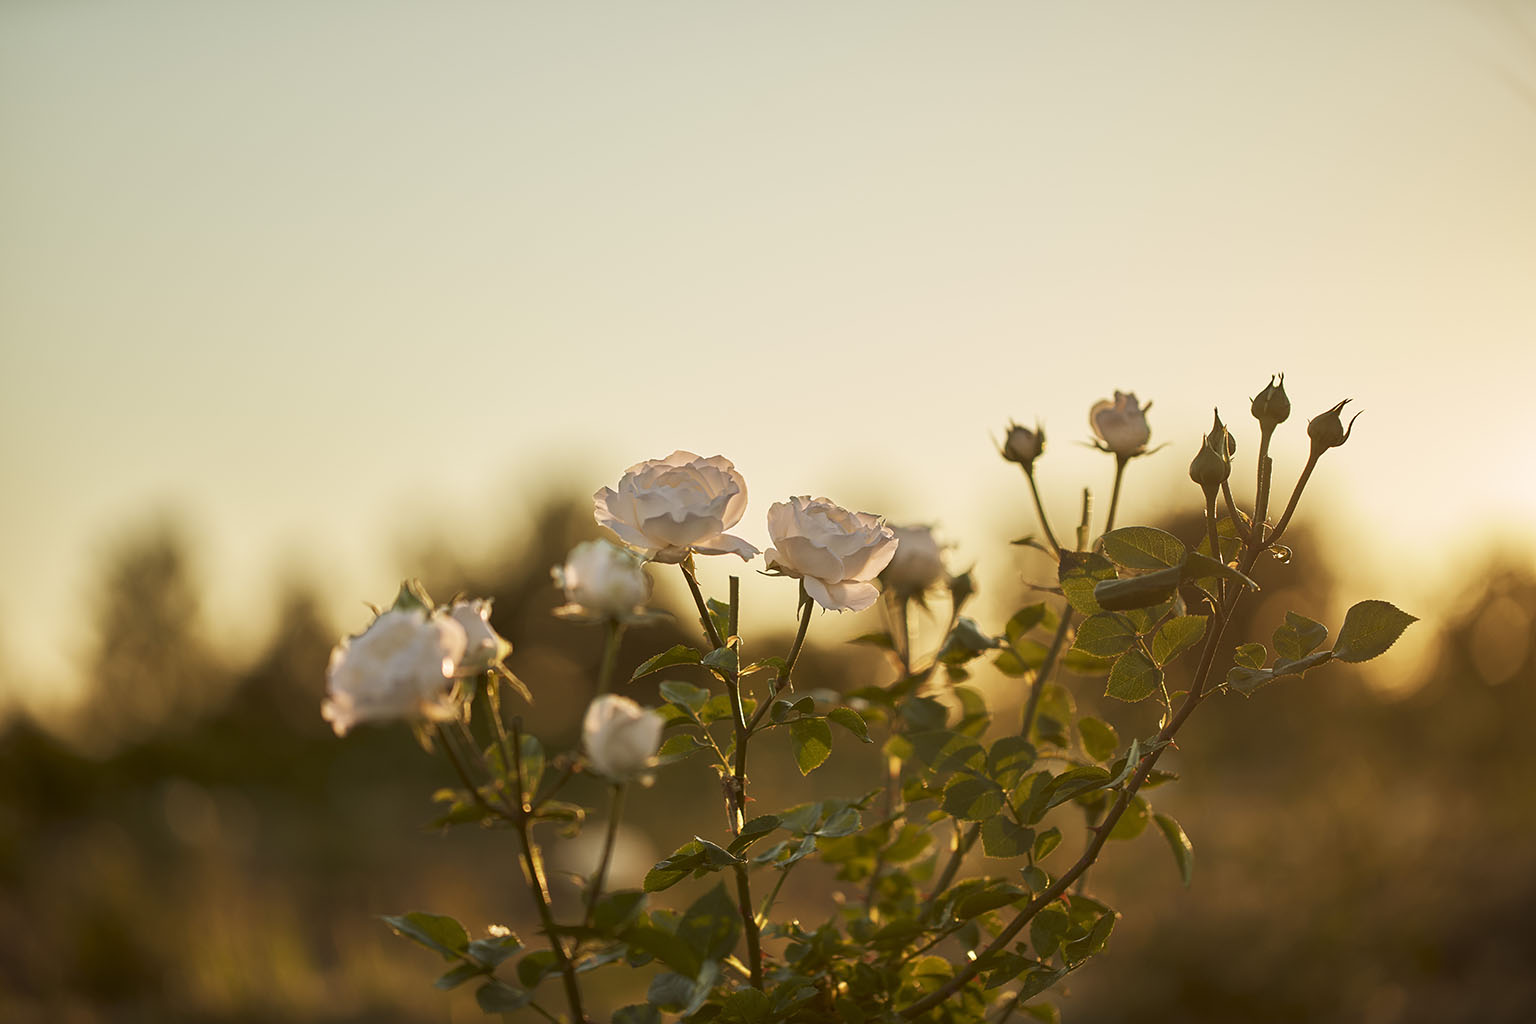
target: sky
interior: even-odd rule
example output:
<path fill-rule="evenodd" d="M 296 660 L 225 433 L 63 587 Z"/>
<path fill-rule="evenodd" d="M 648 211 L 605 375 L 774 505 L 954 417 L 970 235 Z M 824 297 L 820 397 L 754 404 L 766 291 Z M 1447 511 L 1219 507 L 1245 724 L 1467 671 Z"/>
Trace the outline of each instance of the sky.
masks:
<path fill-rule="evenodd" d="M 1072 520 L 1085 483 L 1107 496 L 1106 458 L 1086 448 L 1088 406 L 1119 388 L 1151 400 L 1157 455 L 1132 468 L 1125 514 L 1197 497 L 1183 472 L 1215 405 L 1244 437 L 1247 400 L 1282 370 L 1297 416 L 1276 446 L 1277 478 L 1291 480 L 1306 456 L 1302 421 L 1347 396 L 1364 412 L 1352 441 L 1317 474 L 1313 506 L 1361 584 L 1443 611 L 1447 585 L 1491 548 L 1529 562 L 1536 512 L 1527 400 L 1536 354 L 1536 4 L 1489 0 L 1105 3 L 615 3 L 4 0 L 0 4 L 0 524 L 0 653 L 24 704 L 63 701 L 89 649 L 82 623 L 101 556 L 140 524 L 169 513 L 192 530 L 214 630 L 237 645 L 257 643 L 277 581 L 295 573 L 317 580 L 352 629 L 365 600 L 385 601 L 404 572 L 402 542 L 426 524 L 472 557 L 493 549 L 551 489 L 582 499 L 636 462 L 682 448 L 734 459 L 753 499 L 741 532 L 763 547 L 767 503 L 795 493 L 821 494 L 904 521 L 937 522 L 968 559 L 1018 573 L 1003 542 L 1027 516 L 1020 479 L 992 447 L 1010 418 L 1047 427 L 1042 479 L 1058 521 Z"/>

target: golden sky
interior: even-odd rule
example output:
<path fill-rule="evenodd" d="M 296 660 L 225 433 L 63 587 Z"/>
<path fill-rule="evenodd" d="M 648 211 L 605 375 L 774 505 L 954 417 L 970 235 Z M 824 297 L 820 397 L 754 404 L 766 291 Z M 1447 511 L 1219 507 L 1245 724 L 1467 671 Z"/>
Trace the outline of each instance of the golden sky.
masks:
<path fill-rule="evenodd" d="M 1025 521 L 1020 481 L 989 443 L 1009 418 L 1046 424 L 1052 447 L 1041 471 L 1065 520 L 1085 482 L 1107 493 L 1105 458 L 1080 447 L 1089 404 L 1119 387 L 1154 400 L 1154 437 L 1172 447 L 1138 467 L 1126 515 L 1176 495 L 1214 403 L 1244 435 L 1247 399 L 1282 369 L 1298 413 L 1276 468 L 1287 489 L 1305 454 L 1301 421 L 1347 396 L 1365 411 L 1354 439 L 1319 472 L 1315 501 L 1380 595 L 1424 608 L 1459 556 L 1488 544 L 1490 528 L 1529 558 L 1536 497 L 1528 422 L 1536 329 L 1536 11 L 1530 3 L 1302 0 L 1290 3 L 604 3 L 9 0 L 0 7 L 0 558 L 0 652 L 48 694 L 63 693 L 83 642 L 67 624 L 111 541 L 158 509 L 177 509 L 202 545 L 215 625 L 237 639 L 287 567 L 325 578 L 348 615 L 394 591 L 401 538 L 431 520 L 472 553 L 498 542 L 553 472 L 584 497 L 636 461 L 684 448 L 734 459 L 754 496 L 742 534 L 761 545 L 768 502 L 809 491 L 906 520 L 941 522 L 960 552 L 1014 574 L 1001 524 Z"/>

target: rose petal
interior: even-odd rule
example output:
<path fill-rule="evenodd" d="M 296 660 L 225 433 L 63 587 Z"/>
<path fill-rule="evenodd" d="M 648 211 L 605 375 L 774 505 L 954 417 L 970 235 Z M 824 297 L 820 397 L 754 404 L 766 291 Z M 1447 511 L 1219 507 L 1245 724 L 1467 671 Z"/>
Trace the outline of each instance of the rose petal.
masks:
<path fill-rule="evenodd" d="M 829 583 L 811 578 L 807 578 L 803 581 L 808 595 L 825 609 L 839 611 L 861 611 L 873 605 L 878 598 L 879 590 L 871 583 L 852 581 Z"/>
<path fill-rule="evenodd" d="M 729 534 L 722 533 L 716 536 L 694 544 L 694 550 L 703 554 L 735 554 L 748 561 L 759 553 L 759 549 L 742 539 Z"/>

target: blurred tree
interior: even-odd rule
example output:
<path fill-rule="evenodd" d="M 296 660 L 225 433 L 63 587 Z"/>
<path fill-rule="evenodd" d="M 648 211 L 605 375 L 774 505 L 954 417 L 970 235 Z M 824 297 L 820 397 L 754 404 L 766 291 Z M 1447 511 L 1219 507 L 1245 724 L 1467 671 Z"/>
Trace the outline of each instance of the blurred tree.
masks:
<path fill-rule="evenodd" d="M 174 521 L 162 519 L 124 541 L 108 558 L 96 597 L 94 654 L 89 658 L 83 696 L 72 732 L 82 747 L 97 756 L 142 739 L 164 725 L 189 726 L 228 694 L 229 675 L 207 643 L 201 624 L 201 602 L 190 566 L 189 543 L 183 530 Z"/>

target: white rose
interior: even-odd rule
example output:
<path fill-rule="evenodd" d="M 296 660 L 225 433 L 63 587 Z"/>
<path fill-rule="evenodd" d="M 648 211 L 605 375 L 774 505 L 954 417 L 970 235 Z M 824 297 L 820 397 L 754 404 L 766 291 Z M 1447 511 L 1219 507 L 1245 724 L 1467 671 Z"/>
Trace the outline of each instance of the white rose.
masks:
<path fill-rule="evenodd" d="M 1100 400 L 1090 410 L 1090 425 L 1100 441 L 1102 448 L 1122 458 L 1128 458 L 1142 453 L 1150 439 L 1150 428 L 1145 415 L 1151 407 L 1151 401 L 1144 407 L 1140 405 L 1135 394 L 1116 391 L 1113 400 Z"/>
<path fill-rule="evenodd" d="M 583 743 L 592 766 L 598 773 L 616 782 L 640 781 L 647 786 L 652 782 L 648 771 L 654 765 L 665 721 L 657 712 L 645 709 L 629 698 L 611 694 L 601 694 L 588 706 L 583 723 Z"/>
<path fill-rule="evenodd" d="M 450 611 L 451 618 L 464 629 L 467 639 L 466 652 L 458 667 L 458 675 L 471 675 L 487 671 L 511 653 L 511 645 L 492 628 L 489 622 L 491 611 L 491 601 L 486 598 L 455 602 Z"/>
<path fill-rule="evenodd" d="M 627 469 L 616 489 L 605 487 L 594 494 L 595 521 L 655 561 L 675 563 L 684 561 L 692 551 L 704 554 L 736 554 L 748 560 L 759 552 L 744 540 L 723 532 L 738 523 L 748 502 L 745 481 L 728 460 L 719 455 L 706 459 L 680 449 L 664 459 L 644 461 Z"/>
<path fill-rule="evenodd" d="M 448 698 L 468 641 L 462 624 L 445 615 L 413 608 L 384 611 L 360 636 L 344 639 L 333 649 L 327 671 L 327 695 L 322 704 L 322 717 L 331 723 L 338 737 L 345 735 L 356 723 L 373 720 L 428 718 L 436 720 L 451 718 L 456 711 Z"/>
<path fill-rule="evenodd" d="M 764 556 L 770 570 L 802 579 L 807 593 L 824 609 L 861 611 L 875 602 L 879 590 L 870 582 L 890 563 L 899 546 L 895 535 L 878 515 L 852 512 L 824 498 L 797 497 L 771 506 L 767 518 L 772 545 Z"/>
<path fill-rule="evenodd" d="M 551 570 L 556 583 L 563 588 L 568 604 L 556 612 L 560 615 L 622 620 L 634 617 L 650 595 L 651 583 L 644 571 L 640 560 L 630 551 L 604 539 L 582 542 L 572 549 L 564 565 Z"/>
<path fill-rule="evenodd" d="M 940 582 L 947 575 L 942 559 L 942 548 L 934 536 L 932 529 L 926 526 L 896 526 L 890 528 L 898 542 L 894 556 L 880 575 L 883 584 L 902 598 L 918 595 Z"/>

